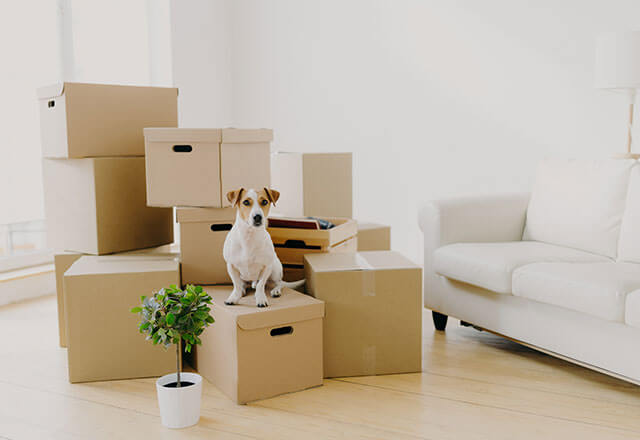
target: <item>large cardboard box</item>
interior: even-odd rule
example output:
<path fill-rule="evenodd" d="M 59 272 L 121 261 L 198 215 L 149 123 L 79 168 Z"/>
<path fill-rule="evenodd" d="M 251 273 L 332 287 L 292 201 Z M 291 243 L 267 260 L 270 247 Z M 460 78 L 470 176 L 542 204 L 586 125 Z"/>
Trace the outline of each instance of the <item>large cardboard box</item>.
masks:
<path fill-rule="evenodd" d="M 399 254 L 391 251 L 374 251 L 345 254 L 314 254 L 305 256 L 305 269 L 307 293 L 325 302 L 326 314 L 324 321 L 324 377 L 334 377 L 417 372 L 421 371 L 422 311 L 422 286 L 421 268 Z"/>
<path fill-rule="evenodd" d="M 391 240 L 390 241 L 391 234 L 391 230 L 390 226 L 379 224 L 358 222 L 357 225 L 358 231 L 357 235 L 358 241 L 357 245 L 358 251 L 390 250 Z"/>
<path fill-rule="evenodd" d="M 305 229 L 289 227 L 273 227 L 274 222 L 270 221 L 267 230 L 271 237 L 277 255 L 283 265 L 302 268 L 304 264 L 304 255 L 314 253 L 353 252 L 357 251 L 357 225 L 354 220 L 345 218 L 335 218 L 321 217 L 331 222 L 336 226 L 330 229 Z"/>
<path fill-rule="evenodd" d="M 42 151 L 44 157 L 55 158 L 72 158 L 118 156 L 144 156 L 144 139 L 142 131 L 144 127 L 177 127 L 177 105 L 178 89 L 174 88 L 72 83 L 62 83 L 38 89 L 40 115 Z"/>
<path fill-rule="evenodd" d="M 131 308 L 140 304 L 140 295 L 150 295 L 162 288 L 173 284 L 180 285 L 179 263 L 173 256 L 151 255 L 133 255 L 129 256 L 82 256 L 64 274 L 64 296 L 68 352 L 69 382 L 82 382 L 159 376 L 175 371 L 175 350 L 166 350 L 145 340 L 145 335 L 138 333 L 137 325 L 140 317 L 130 312 Z"/>
<path fill-rule="evenodd" d="M 66 348 L 66 327 L 64 307 L 64 285 L 63 281 L 64 273 L 70 268 L 72 264 L 85 254 L 74 252 L 64 252 L 54 255 L 54 260 L 56 283 L 58 318 L 60 346 Z M 180 257 L 180 253 L 179 246 L 175 243 L 171 244 L 121 253 L 114 255 L 128 255 L 171 256 L 177 259 Z"/>
<path fill-rule="evenodd" d="M 45 207 L 49 247 L 57 251 L 71 251 L 90 254 L 106 254 L 162 245 L 173 242 L 173 228 L 172 209 L 147 207 L 145 197 L 145 170 L 143 157 L 119 157 L 113 158 L 57 159 L 43 159 L 43 168 Z"/>
<path fill-rule="evenodd" d="M 68 252 L 64 252 L 59 254 L 54 255 L 54 260 L 56 285 L 58 320 L 59 332 L 59 343 L 61 347 L 67 347 L 66 338 L 65 312 L 64 309 L 64 286 L 63 281 L 64 273 L 70 268 L 72 264 L 83 255 L 79 253 Z"/>
<path fill-rule="evenodd" d="M 223 256 L 223 248 L 226 237 L 234 222 L 235 216 L 235 208 L 179 208 L 176 213 L 177 221 L 180 226 L 182 283 L 187 284 L 198 284 L 207 285 L 232 283 Z"/>
<path fill-rule="evenodd" d="M 277 212 L 283 215 L 296 217 L 309 216 L 323 217 L 321 216 L 351 218 L 353 207 L 352 184 L 352 153 L 306 153 L 278 152 L 272 156 L 272 180 L 274 189 L 280 191 L 281 195 L 277 205 Z"/>
<path fill-rule="evenodd" d="M 272 131 L 267 129 L 222 129 L 146 128 L 144 132 L 146 148 L 147 188 L 147 202 L 149 206 L 213 207 L 217 208 L 231 206 L 225 195 L 230 191 L 244 187 L 258 189 L 269 187 L 271 182 L 270 155 L 270 143 L 273 137 Z"/>
<path fill-rule="evenodd" d="M 269 298 L 269 308 L 256 308 L 254 295 L 244 296 L 238 305 L 228 306 L 223 303 L 233 289 L 229 285 L 204 288 L 213 298 L 212 314 L 216 322 L 201 335 L 202 345 L 197 347 L 197 367 L 199 373 L 237 403 L 244 403 L 321 385 L 322 381 L 322 322 L 324 314 L 324 303 L 285 287 L 280 298 Z"/>

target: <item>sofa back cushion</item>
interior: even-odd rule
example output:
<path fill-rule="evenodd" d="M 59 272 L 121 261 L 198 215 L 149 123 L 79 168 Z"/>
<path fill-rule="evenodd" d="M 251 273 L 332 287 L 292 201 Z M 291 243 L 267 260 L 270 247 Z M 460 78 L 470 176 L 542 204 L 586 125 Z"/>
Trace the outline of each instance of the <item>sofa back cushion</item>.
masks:
<path fill-rule="evenodd" d="M 618 251 L 618 260 L 620 261 L 640 263 L 640 164 L 637 164 L 632 168 L 627 197 L 625 210 L 622 221 Z"/>
<path fill-rule="evenodd" d="M 630 173 L 636 161 L 620 159 L 587 160 L 583 159 L 566 160 L 554 159 L 543 161 L 539 166 L 527 213 L 527 217 L 523 239 L 543 242 L 570 247 L 614 258 L 616 257 L 621 224 L 625 206 Z"/>

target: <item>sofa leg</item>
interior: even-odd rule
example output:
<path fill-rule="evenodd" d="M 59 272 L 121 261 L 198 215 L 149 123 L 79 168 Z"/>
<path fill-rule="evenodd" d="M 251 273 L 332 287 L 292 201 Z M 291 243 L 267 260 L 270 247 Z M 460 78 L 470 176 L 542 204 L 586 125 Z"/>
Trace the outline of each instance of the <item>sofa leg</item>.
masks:
<path fill-rule="evenodd" d="M 436 311 L 432 311 L 432 316 L 434 325 L 436 329 L 440 331 L 444 331 L 446 327 L 448 318 L 448 316 L 437 312 Z"/>

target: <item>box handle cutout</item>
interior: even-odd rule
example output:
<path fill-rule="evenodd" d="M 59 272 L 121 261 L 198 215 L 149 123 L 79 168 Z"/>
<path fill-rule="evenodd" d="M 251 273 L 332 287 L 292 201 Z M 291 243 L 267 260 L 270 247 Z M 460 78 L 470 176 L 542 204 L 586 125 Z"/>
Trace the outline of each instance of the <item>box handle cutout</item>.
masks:
<path fill-rule="evenodd" d="M 224 231 L 228 231 L 232 229 L 232 225 L 230 224 L 212 224 L 210 228 L 212 232 Z"/>
<path fill-rule="evenodd" d="M 286 240 L 284 244 L 274 244 L 275 247 L 289 248 L 302 249 L 321 249 L 321 246 L 307 245 L 306 244 L 303 240 L 295 239 L 288 239 L 290 240 Z"/>
<path fill-rule="evenodd" d="M 179 153 L 187 153 L 192 152 L 193 149 L 191 145 L 174 145 L 173 147 L 173 151 Z"/>
<path fill-rule="evenodd" d="M 283 326 L 285 327 L 275 328 L 270 331 L 270 335 L 274 337 L 276 336 L 292 334 L 293 332 L 293 327 L 291 326 Z"/>
<path fill-rule="evenodd" d="M 53 100 L 49 100 L 48 103 L 48 108 L 52 108 L 55 107 L 55 101 Z"/>

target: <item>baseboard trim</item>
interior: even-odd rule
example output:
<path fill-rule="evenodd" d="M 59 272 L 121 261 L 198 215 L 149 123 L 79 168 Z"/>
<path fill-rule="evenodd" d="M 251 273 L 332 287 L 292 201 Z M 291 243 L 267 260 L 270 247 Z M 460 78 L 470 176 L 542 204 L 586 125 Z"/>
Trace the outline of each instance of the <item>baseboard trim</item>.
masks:
<path fill-rule="evenodd" d="M 0 306 L 33 298 L 55 294 L 56 289 L 55 278 L 55 271 L 52 263 L 13 271 L 0 273 Z"/>

